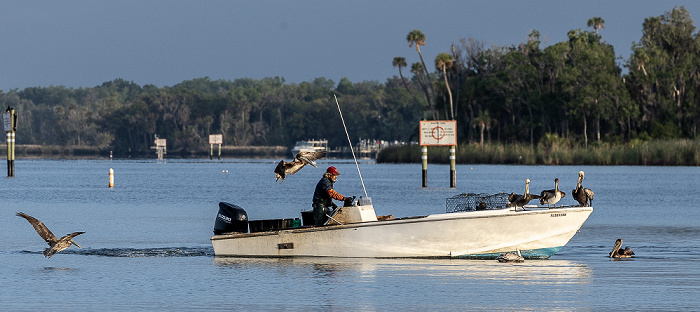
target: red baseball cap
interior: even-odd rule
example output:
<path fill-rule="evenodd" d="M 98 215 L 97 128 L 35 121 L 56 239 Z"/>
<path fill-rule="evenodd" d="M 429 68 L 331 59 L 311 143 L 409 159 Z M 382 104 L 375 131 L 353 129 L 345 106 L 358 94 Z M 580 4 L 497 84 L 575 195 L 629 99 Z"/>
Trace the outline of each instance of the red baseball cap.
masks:
<path fill-rule="evenodd" d="M 336 168 L 337 167 L 331 166 L 329 167 L 328 167 L 326 172 L 334 175 L 341 175 Z"/>

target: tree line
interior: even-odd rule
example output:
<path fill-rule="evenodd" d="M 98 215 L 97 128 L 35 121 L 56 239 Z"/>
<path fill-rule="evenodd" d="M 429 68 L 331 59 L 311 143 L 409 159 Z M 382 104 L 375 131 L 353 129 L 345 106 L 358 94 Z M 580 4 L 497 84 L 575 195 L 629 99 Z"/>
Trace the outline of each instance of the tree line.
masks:
<path fill-rule="evenodd" d="M 420 48 L 427 49 L 427 36 L 419 30 L 412 30 L 406 37 L 409 49 L 415 49 L 420 60 L 409 67 L 405 57 L 399 56 L 391 60 L 399 73 L 382 83 L 375 81 L 351 82 L 345 77 L 337 83 L 325 78 L 299 83 L 288 83 L 282 78 L 219 80 L 199 78 L 162 88 L 116 79 L 91 88 L 37 87 L 0 92 L 0 105 L 14 107 L 18 114 L 17 144 L 95 146 L 103 150 L 113 150 L 116 156 L 149 153 L 155 136 L 168 139 L 168 151 L 185 155 L 208 149 L 208 134 L 223 134 L 225 146 L 271 145 L 292 146 L 298 139 L 327 138 L 331 146 L 345 146 L 347 141 L 333 96 L 337 94 L 353 142 L 363 138 L 408 141 L 417 141 L 419 119 L 457 119 L 459 142 L 483 144 L 485 140 L 535 145 L 554 141 L 583 146 L 605 143 L 619 144 L 654 139 L 696 138 L 700 116 L 700 38 L 687 10 L 680 6 L 660 16 L 646 18 L 642 25 L 642 36 L 633 46 L 629 59 L 618 59 L 612 46 L 603 40 L 604 19 L 595 16 L 587 22 L 591 30 L 570 30 L 567 40 L 542 48 L 538 32 L 533 30 L 523 43 L 507 47 L 487 47 L 481 40 L 463 39 L 435 57 L 433 70 L 426 65 Z"/>

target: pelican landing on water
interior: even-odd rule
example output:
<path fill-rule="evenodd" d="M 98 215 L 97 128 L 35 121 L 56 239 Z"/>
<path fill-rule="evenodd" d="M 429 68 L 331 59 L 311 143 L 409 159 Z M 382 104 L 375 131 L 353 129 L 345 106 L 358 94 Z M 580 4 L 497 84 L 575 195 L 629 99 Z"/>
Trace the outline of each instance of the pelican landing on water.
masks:
<path fill-rule="evenodd" d="M 70 234 L 64 236 L 59 239 L 39 220 L 33 217 L 28 215 L 21 212 L 17 212 L 16 215 L 25 219 L 31 224 L 39 235 L 47 242 L 50 247 L 45 249 L 43 253 L 45 257 L 50 258 L 55 254 L 73 245 L 78 246 L 76 247 L 81 248 L 78 244 L 73 241 L 73 238 L 78 235 L 85 233 L 86 232 L 74 232 Z"/>

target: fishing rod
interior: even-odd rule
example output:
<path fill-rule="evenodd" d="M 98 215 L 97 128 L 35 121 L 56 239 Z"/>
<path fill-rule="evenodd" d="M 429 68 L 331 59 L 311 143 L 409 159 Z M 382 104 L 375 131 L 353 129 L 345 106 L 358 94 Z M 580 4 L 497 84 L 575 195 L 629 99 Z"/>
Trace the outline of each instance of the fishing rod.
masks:
<path fill-rule="evenodd" d="M 337 98 L 335 94 L 333 94 L 338 108 L 339 112 L 345 131 L 350 147 L 357 169 L 361 182 L 364 192 L 366 198 L 368 198 L 367 192 L 364 183 L 356 157 L 354 151 L 348 132 L 342 113 L 341 109 L 338 102 Z"/>

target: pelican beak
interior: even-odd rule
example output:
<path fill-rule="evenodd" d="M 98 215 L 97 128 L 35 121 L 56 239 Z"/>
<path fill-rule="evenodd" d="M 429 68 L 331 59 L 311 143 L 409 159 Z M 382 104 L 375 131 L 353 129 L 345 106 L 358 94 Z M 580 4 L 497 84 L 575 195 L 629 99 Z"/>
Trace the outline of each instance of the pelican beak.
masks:
<path fill-rule="evenodd" d="M 83 248 L 75 242 L 76 241 L 71 240 L 71 243 L 79 248 Z"/>

